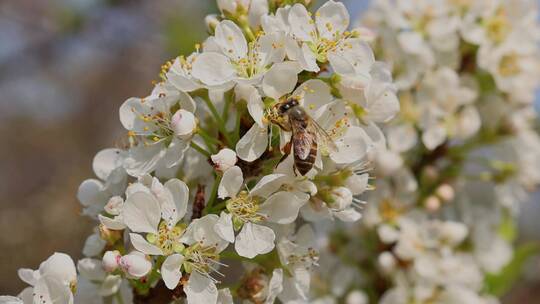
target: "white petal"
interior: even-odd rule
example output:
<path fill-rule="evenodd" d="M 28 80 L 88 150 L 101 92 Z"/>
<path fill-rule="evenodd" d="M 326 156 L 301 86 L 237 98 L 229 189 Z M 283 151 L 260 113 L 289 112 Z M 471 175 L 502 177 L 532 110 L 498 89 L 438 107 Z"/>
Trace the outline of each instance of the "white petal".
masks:
<path fill-rule="evenodd" d="M 339 164 L 350 163 L 360 160 L 366 154 L 367 150 L 367 145 L 366 140 L 367 136 L 362 128 L 358 127 L 349 127 L 344 136 L 336 141 L 337 151 L 330 154 L 330 158 L 335 162 Z"/>
<path fill-rule="evenodd" d="M 217 303 L 215 304 L 233 304 L 233 298 L 229 288 L 223 288 L 218 291 L 218 296 Z"/>
<path fill-rule="evenodd" d="M 123 212 L 124 223 L 134 232 L 144 232 L 157 234 L 157 229 L 161 216 L 160 205 L 153 195 L 143 192 L 137 192 L 128 197 L 124 205 Z"/>
<path fill-rule="evenodd" d="M 111 172 L 115 169 L 122 166 L 123 159 L 122 154 L 123 156 L 122 150 L 118 149 L 110 148 L 99 151 L 95 156 L 92 164 L 93 170 L 97 177 L 103 180 L 107 180 Z"/>
<path fill-rule="evenodd" d="M 247 99 L 247 105 L 248 111 L 254 120 L 261 128 L 266 126 L 265 125 L 264 120 L 263 121 L 264 115 L 264 111 L 265 109 L 264 104 L 258 91 L 254 89 Z"/>
<path fill-rule="evenodd" d="M 317 72 L 321 71 L 317 63 L 317 59 L 315 54 L 309 47 L 305 42 L 301 47 L 297 49 L 297 53 L 296 56 L 298 57 L 297 59 L 302 69 L 308 71 L 313 72 Z"/>
<path fill-rule="evenodd" d="M 340 2 L 328 1 L 317 10 L 316 17 L 316 23 L 318 31 L 320 36 L 332 40 L 337 39 L 332 35 L 335 33 L 343 34 L 346 30 L 349 24 L 350 17 L 348 12 L 344 4 Z"/>
<path fill-rule="evenodd" d="M 161 142 L 147 145 L 140 144 L 137 146 L 130 149 L 124 161 L 124 166 L 128 174 L 135 177 L 141 176 L 149 173 L 153 171 L 156 167 L 158 163 L 165 154 L 167 149 Z"/>
<path fill-rule="evenodd" d="M 11 296 L 0 296 L 0 304 L 24 304 L 23 300 L 19 298 Z"/>
<path fill-rule="evenodd" d="M 36 284 L 37 280 L 39 277 L 39 272 L 37 272 L 31 269 L 26 268 L 22 268 L 18 270 L 18 275 L 21 280 L 26 283 L 32 286 Z"/>
<path fill-rule="evenodd" d="M 264 77 L 262 85 L 263 90 L 266 95 L 273 98 L 277 100 L 284 95 L 291 92 L 294 88 L 298 80 L 299 66 L 294 62 L 275 63 L 267 72 Z"/>
<path fill-rule="evenodd" d="M 228 197 L 235 197 L 240 190 L 242 186 L 243 182 L 243 174 L 241 170 L 238 166 L 233 166 L 224 172 L 222 179 L 218 188 L 218 197 L 222 199 Z"/>
<path fill-rule="evenodd" d="M 236 151 L 239 158 L 248 162 L 251 162 L 257 159 L 266 151 L 268 144 L 268 138 L 267 127 L 261 128 L 256 124 L 253 125 L 246 133 L 238 142 L 236 146 Z"/>
<path fill-rule="evenodd" d="M 117 293 L 119 290 L 122 284 L 123 280 L 121 276 L 119 275 L 108 275 L 102 282 L 100 286 L 99 287 L 99 295 L 105 297 L 111 296 Z M 83 302 L 81 301 L 81 303 L 85 303 Z"/>
<path fill-rule="evenodd" d="M 98 205 L 105 204 L 107 199 L 106 195 L 103 193 L 104 189 L 103 183 L 95 179 L 87 179 L 81 183 L 78 189 L 77 197 L 83 206 L 88 207 L 94 205 Z"/>
<path fill-rule="evenodd" d="M 176 166 L 181 163 L 187 150 L 190 148 L 189 141 L 185 141 L 178 137 L 174 137 L 172 141 L 167 148 L 161 160 L 156 166 L 155 170 L 157 171 L 160 167 L 164 167 L 168 169 Z"/>
<path fill-rule="evenodd" d="M 267 297 L 265 301 L 265 304 L 270 304 L 274 303 L 275 299 L 276 299 L 277 295 L 281 293 L 283 289 L 283 270 L 280 268 L 276 269 L 273 270 L 272 276 L 268 285 L 268 293 Z"/>
<path fill-rule="evenodd" d="M 252 196 L 267 197 L 279 189 L 285 182 L 288 176 L 285 174 L 268 174 L 270 175 L 263 176 L 259 182 L 252 188 L 250 192 Z"/>
<path fill-rule="evenodd" d="M 34 299 L 33 303 L 43 303 L 62 304 L 73 303 L 73 296 L 68 286 L 61 281 L 54 277 L 50 276 L 42 276 L 38 281 L 34 289 Z"/>
<path fill-rule="evenodd" d="M 94 233 L 87 238 L 83 247 L 83 254 L 86 256 L 91 257 L 100 255 L 104 248 L 106 244 L 106 241 L 101 238 L 98 233 Z"/>
<path fill-rule="evenodd" d="M 299 209 L 303 206 L 304 202 L 299 201 L 295 195 L 289 192 L 282 191 L 274 194 L 269 197 L 261 206 L 260 213 L 267 215 L 267 221 L 280 224 L 287 224 L 291 223 L 295 221 L 298 215 Z"/>
<path fill-rule="evenodd" d="M 205 53 L 199 55 L 193 65 L 192 75 L 208 85 L 213 86 L 223 85 L 232 80 L 236 72 L 227 57 L 218 53 L 211 52 Z"/>
<path fill-rule="evenodd" d="M 172 289 L 176 288 L 182 276 L 180 269 L 182 265 L 185 257 L 180 254 L 174 254 L 167 257 L 163 263 L 161 268 L 161 272 L 162 278 L 167 288 Z"/>
<path fill-rule="evenodd" d="M 215 29 L 215 39 L 216 43 L 221 47 L 222 52 L 234 60 L 238 60 L 242 58 L 246 57 L 248 48 L 246 39 L 240 28 L 233 22 L 229 20 L 224 20 L 217 25 Z"/>
<path fill-rule="evenodd" d="M 430 126 L 422 135 L 422 141 L 426 147 L 430 150 L 434 149 L 443 143 L 447 136 L 447 134 L 446 130 L 443 126 L 437 125 L 433 125 L 435 126 Z"/>
<path fill-rule="evenodd" d="M 369 119 L 375 122 L 386 122 L 393 118 L 399 111 L 400 107 L 399 101 L 390 84 L 372 80 L 368 86 L 366 111 L 367 110 Z"/>
<path fill-rule="evenodd" d="M 217 288 L 211 279 L 198 273 L 199 272 L 194 271 L 191 275 L 186 286 L 184 288 L 187 298 L 187 304 L 215 303 L 217 302 L 218 294 Z"/>
<path fill-rule="evenodd" d="M 77 264 L 77 268 L 80 274 L 81 275 L 90 280 L 99 281 L 105 278 L 106 274 L 102 266 L 102 261 L 100 260 L 89 258 L 86 258 L 79 260 Z"/>
<path fill-rule="evenodd" d="M 126 226 L 123 222 L 123 221 L 120 216 L 119 218 L 118 216 L 113 218 L 107 217 L 100 214 L 98 216 L 100 223 L 104 225 L 107 229 L 116 230 L 123 230 Z"/>
<path fill-rule="evenodd" d="M 129 235 L 132 244 L 135 249 L 145 254 L 152 255 L 163 255 L 163 253 L 161 249 L 145 240 L 141 235 L 134 233 L 130 233 Z"/>
<path fill-rule="evenodd" d="M 70 256 L 64 253 L 55 252 L 54 254 L 50 256 L 47 260 L 40 265 L 39 270 L 41 276 L 48 276 L 53 277 L 59 280 L 64 283 L 68 284 L 76 281 L 77 274 L 76 273 L 76 268 L 74 263 Z"/>
<path fill-rule="evenodd" d="M 232 215 L 223 211 L 222 211 L 219 219 L 215 225 L 214 230 L 219 236 L 225 240 L 230 243 L 233 243 L 235 238 L 234 233 L 232 219 Z"/>
<path fill-rule="evenodd" d="M 189 197 L 189 189 L 187 185 L 182 181 L 178 179 L 174 178 L 167 181 L 164 185 L 170 192 L 174 201 L 176 207 L 175 209 L 177 221 L 184 217 L 186 213 Z"/>
<path fill-rule="evenodd" d="M 269 11 L 269 5 L 267 0 L 251 0 L 248 17 L 250 26 L 254 27 L 258 27 L 260 25 L 261 21 L 261 17 L 267 15 Z"/>
<path fill-rule="evenodd" d="M 239 255 L 248 258 L 252 258 L 260 254 L 264 254 L 270 252 L 274 247 L 275 235 L 272 229 L 267 227 L 247 222 L 237 236 L 235 244 L 235 249 Z"/>
<path fill-rule="evenodd" d="M 290 9 L 289 13 L 288 20 L 291 26 L 291 31 L 294 36 L 298 39 L 305 41 L 313 41 L 313 35 L 316 31 L 312 19 L 307 10 L 305 6 L 301 4 L 296 4 Z"/>
<path fill-rule="evenodd" d="M 325 105 L 326 105 L 333 101 L 333 96 L 332 96 L 330 87 L 326 83 L 321 80 L 317 79 L 310 79 L 298 87 L 293 93 L 294 96 L 303 96 L 304 101 L 303 106 L 311 117 L 315 117 L 317 115 L 315 113 Z"/>
<path fill-rule="evenodd" d="M 133 97 L 128 99 L 120 106 L 119 111 L 120 122 L 121 122 L 125 129 L 129 130 L 138 131 L 143 131 L 147 123 L 140 119 L 140 116 L 148 113 L 149 110 L 144 103 L 142 103 L 140 98 L 135 98 Z"/>
<path fill-rule="evenodd" d="M 182 242 L 189 245 L 199 242 L 204 246 L 215 246 L 217 251 L 220 252 L 226 248 L 229 243 L 225 240 L 216 232 L 215 227 L 219 220 L 218 216 L 214 214 L 209 214 L 202 217 L 191 222 L 181 239 L 181 243 Z"/>
<path fill-rule="evenodd" d="M 333 213 L 336 217 L 345 222 L 354 222 L 359 220 L 362 216 L 362 214 L 357 211 L 353 208 L 352 207 L 341 211 Z"/>

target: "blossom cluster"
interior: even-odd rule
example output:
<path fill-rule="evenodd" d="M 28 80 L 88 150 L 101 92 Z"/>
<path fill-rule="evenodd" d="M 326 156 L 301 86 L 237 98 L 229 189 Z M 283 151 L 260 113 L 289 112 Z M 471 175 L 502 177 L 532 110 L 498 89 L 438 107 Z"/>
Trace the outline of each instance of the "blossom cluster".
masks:
<path fill-rule="evenodd" d="M 522 249 L 514 247 L 519 206 L 528 199 L 528 192 L 540 183 L 540 139 L 535 124 L 537 116 L 534 106 L 535 90 L 540 83 L 540 32 L 537 1 L 523 0 L 510 1 L 502 0 L 460 1 L 440 0 L 375 0 L 360 21 L 374 32 L 373 46 L 377 55 L 390 64 L 401 106 L 400 114 L 383 129 L 388 145 L 375 153 L 376 190 L 370 193 L 361 226 L 354 232 L 339 231 L 334 245 L 343 256 L 351 256 L 362 248 L 362 252 L 350 261 L 358 270 L 355 275 L 364 281 L 349 288 L 363 289 L 373 302 L 388 304 L 409 303 L 497 303 L 505 288 L 512 285 L 507 272 L 519 272 L 522 263 L 511 263 L 515 257 L 520 260 Z M 369 261 L 377 261 L 375 269 L 369 266 Z"/>
<path fill-rule="evenodd" d="M 334 223 L 359 221 L 363 202 L 358 196 L 371 188 L 369 172 L 374 153 L 385 146 L 385 137 L 379 126 L 390 120 L 400 109 L 390 71 L 384 63 L 376 61 L 369 43 L 374 36 L 364 28 L 350 28 L 350 17 L 343 3 L 328 1 L 311 14 L 309 1 L 219 0 L 220 14 L 208 16 L 205 21 L 211 35 L 188 56 L 180 56 L 163 65 L 159 80 L 147 97 L 127 99 L 119 109 L 119 119 L 127 134 L 113 147 L 99 151 L 92 162 L 95 177 L 82 182 L 77 193 L 84 215 L 96 220 L 97 226 L 86 242 L 82 253 L 86 256 L 75 264 L 67 255 L 55 253 L 36 270 L 21 269 L 19 276 L 30 286 L 17 297 L 0 297 L 0 303 L 175 303 L 184 299 L 189 303 L 233 303 L 233 299 L 257 303 L 273 303 L 278 297 L 282 303 L 310 302 L 311 276 L 319 261 L 321 247 L 315 234 L 328 219 Z M 287 114 L 292 100 L 297 116 Z"/>

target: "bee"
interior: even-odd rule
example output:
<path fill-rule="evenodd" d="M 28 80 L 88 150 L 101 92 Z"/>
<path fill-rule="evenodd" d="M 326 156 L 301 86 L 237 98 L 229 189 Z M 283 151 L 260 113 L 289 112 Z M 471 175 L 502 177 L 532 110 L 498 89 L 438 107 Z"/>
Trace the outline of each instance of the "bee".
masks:
<path fill-rule="evenodd" d="M 284 146 L 284 155 L 280 162 L 284 160 L 291 152 L 291 147 L 294 152 L 294 168 L 303 176 L 313 168 L 316 159 L 319 143 L 323 144 L 332 151 L 338 150 L 332 139 L 323 128 L 318 125 L 316 121 L 312 119 L 299 102 L 300 97 L 296 96 L 292 96 L 275 105 L 273 111 L 274 114 L 270 121 L 278 126 L 283 130 L 292 133 L 292 139 Z"/>

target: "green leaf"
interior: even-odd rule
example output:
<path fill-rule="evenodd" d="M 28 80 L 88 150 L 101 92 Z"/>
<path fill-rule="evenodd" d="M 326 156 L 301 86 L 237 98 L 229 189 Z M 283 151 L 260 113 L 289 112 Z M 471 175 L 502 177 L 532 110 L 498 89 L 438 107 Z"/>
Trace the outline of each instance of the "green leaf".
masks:
<path fill-rule="evenodd" d="M 499 235 L 505 240 L 509 242 L 513 242 L 516 238 L 517 234 L 517 227 L 514 219 L 510 213 L 511 212 L 505 212 L 504 214 L 498 230 Z"/>
<path fill-rule="evenodd" d="M 508 292 L 518 280 L 521 276 L 524 264 L 533 256 L 540 253 L 540 243 L 526 243 L 516 248 L 514 255 L 509 264 L 504 267 L 500 273 L 496 274 L 490 274 L 486 275 L 485 284 L 485 288 L 487 292 L 496 296 L 502 296 Z"/>

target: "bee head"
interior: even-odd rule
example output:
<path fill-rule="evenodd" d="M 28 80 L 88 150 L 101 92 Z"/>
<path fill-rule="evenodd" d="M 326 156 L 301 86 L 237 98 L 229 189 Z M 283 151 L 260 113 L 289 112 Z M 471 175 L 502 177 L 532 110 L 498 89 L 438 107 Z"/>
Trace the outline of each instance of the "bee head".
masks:
<path fill-rule="evenodd" d="M 286 113 L 292 108 L 299 105 L 299 103 L 297 99 L 293 97 L 292 97 L 288 99 L 279 106 L 279 111 L 281 114 L 285 114 Z"/>

